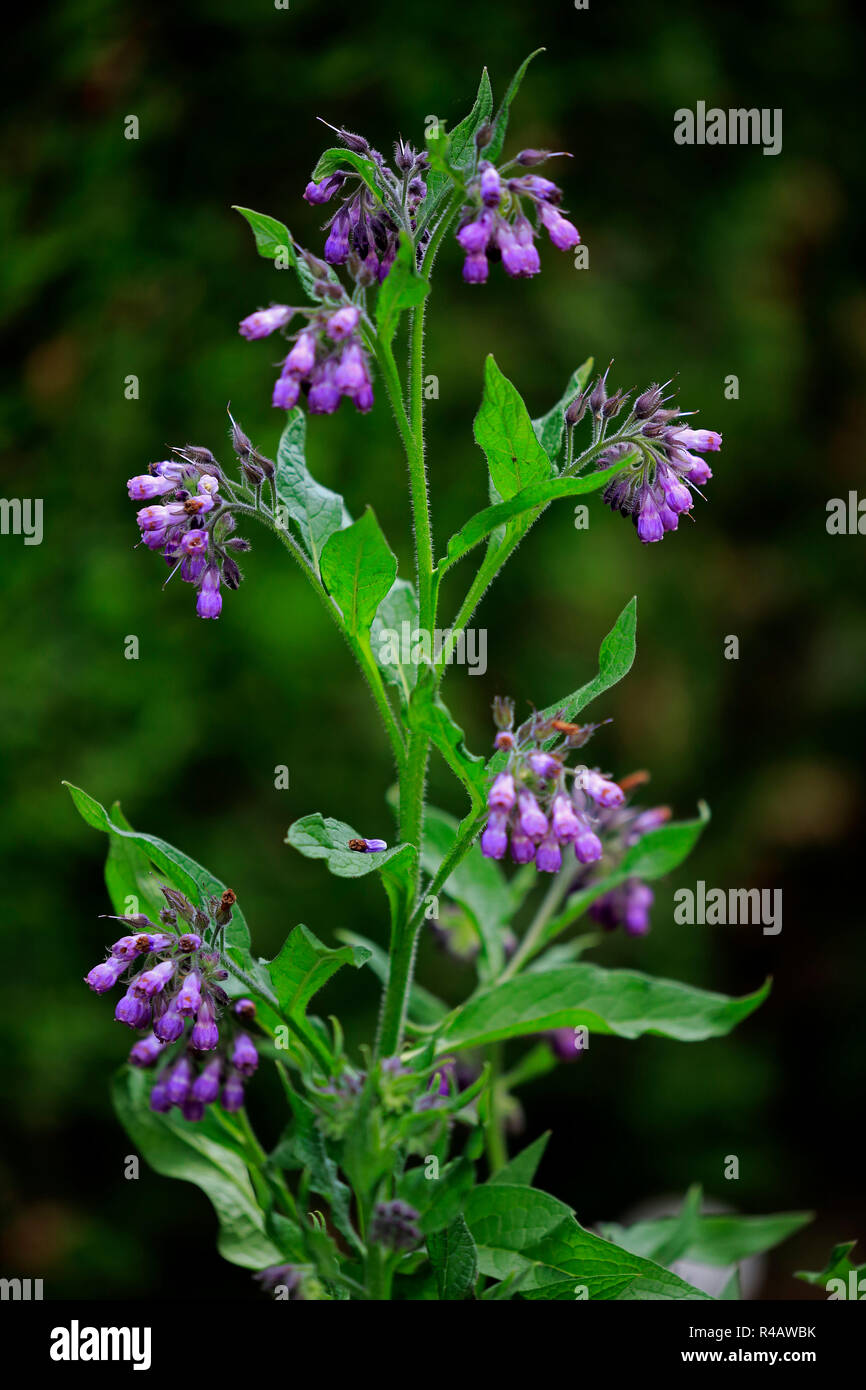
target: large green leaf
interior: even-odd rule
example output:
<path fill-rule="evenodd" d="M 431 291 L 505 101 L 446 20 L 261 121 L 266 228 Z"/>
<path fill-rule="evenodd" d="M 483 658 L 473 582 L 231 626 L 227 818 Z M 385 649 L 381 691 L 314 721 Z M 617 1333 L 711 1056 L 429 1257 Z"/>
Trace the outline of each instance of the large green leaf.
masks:
<path fill-rule="evenodd" d="M 397 562 L 372 511 L 369 507 L 360 519 L 344 529 L 335 531 L 325 543 L 321 556 L 321 574 L 329 592 L 340 608 L 347 631 L 354 638 L 364 637 L 368 633 L 379 606 L 390 590 L 396 576 Z"/>
<path fill-rule="evenodd" d="M 571 1300 L 583 1296 L 593 1300 L 639 1300 L 684 1299 L 705 1300 L 707 1296 L 660 1266 L 620 1248 L 580 1227 L 569 1207 L 545 1193 L 522 1185 L 486 1184 L 474 1189 L 467 1197 L 463 1213 L 478 1250 L 480 1272 L 495 1279 L 520 1276 L 520 1295 L 534 1300 Z"/>
<path fill-rule="evenodd" d="M 726 1034 L 759 1006 L 769 991 L 769 981 L 754 993 L 738 999 L 629 970 L 612 970 L 586 963 L 516 976 L 479 993 L 457 1010 L 439 1038 L 443 1050 L 476 1046 L 510 1037 L 523 1036 L 560 1027 L 584 1025 L 592 1032 L 633 1039 L 648 1033 L 690 1043 Z"/>
<path fill-rule="evenodd" d="M 115 1075 L 111 1094 L 118 1118 L 150 1167 L 164 1176 L 186 1180 L 203 1189 L 213 1205 L 219 1222 L 218 1248 L 224 1259 L 246 1268 L 259 1269 L 281 1262 L 282 1254 L 265 1233 L 265 1215 L 257 1202 L 247 1166 L 212 1115 L 195 1124 L 182 1119 L 176 1109 L 167 1114 L 151 1112 L 148 1103 L 149 1076 L 128 1066 Z"/>
<path fill-rule="evenodd" d="M 369 951 L 360 946 L 328 947 L 303 925 L 298 925 L 289 934 L 280 952 L 269 965 L 271 979 L 283 1013 L 292 1018 L 302 1018 L 311 999 L 343 965 L 350 965 L 357 969 L 369 959 Z"/>
<path fill-rule="evenodd" d="M 478 1260 L 475 1244 L 463 1217 L 459 1215 L 446 1229 L 427 1235 L 427 1250 L 436 1275 L 439 1298 L 445 1301 L 459 1301 L 468 1297 L 474 1285 L 478 1271 Z"/>
<path fill-rule="evenodd" d="M 535 434 L 526 406 L 513 384 L 502 374 L 491 353 L 486 359 L 483 399 L 474 423 L 475 439 L 486 455 L 492 483 L 501 501 L 508 501 L 524 488 L 549 480 L 551 473 L 550 460 Z"/>
<path fill-rule="evenodd" d="M 389 343 L 396 332 L 401 314 L 407 309 L 419 307 L 430 290 L 429 282 L 418 274 L 415 262 L 415 251 L 412 241 L 401 232 L 398 253 L 387 275 L 378 292 L 376 303 L 376 320 L 379 337 L 382 342 Z"/>
<path fill-rule="evenodd" d="M 305 550 L 319 573 L 321 553 L 326 543 L 334 533 L 350 526 L 352 521 L 342 497 L 316 481 L 306 466 L 305 451 L 306 416 L 300 408 L 295 408 L 289 415 L 279 443 L 276 462 L 276 483 L 278 498 L 297 525 Z"/>

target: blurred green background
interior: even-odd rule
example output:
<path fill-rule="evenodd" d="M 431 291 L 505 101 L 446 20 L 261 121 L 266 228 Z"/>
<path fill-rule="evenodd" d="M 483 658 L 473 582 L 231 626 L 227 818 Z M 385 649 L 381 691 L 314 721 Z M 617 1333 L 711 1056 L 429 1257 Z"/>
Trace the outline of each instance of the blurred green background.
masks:
<path fill-rule="evenodd" d="M 624 387 L 678 374 L 681 402 L 726 436 L 705 505 L 663 545 L 641 548 L 630 525 L 593 502 L 588 533 L 560 503 L 524 543 L 477 620 L 489 629 L 489 671 L 480 679 L 455 668 L 446 692 L 476 751 L 490 744 L 489 700 L 499 691 L 544 705 L 594 673 L 598 642 L 630 595 L 639 594 L 638 658 L 631 676 L 593 711 L 615 719 L 593 745 L 611 770 L 652 769 L 652 795 L 687 816 L 704 796 L 715 816 L 689 866 L 659 888 L 650 938 L 609 941 L 595 957 L 737 993 L 775 975 L 770 1002 L 728 1039 L 694 1046 L 599 1039 L 580 1065 L 559 1068 L 526 1095 L 525 1138 L 555 1130 L 538 1181 L 572 1203 L 587 1225 L 694 1182 L 748 1212 L 814 1207 L 818 1222 L 771 1258 L 765 1297 L 813 1296 L 789 1271 L 821 1266 L 832 1242 L 863 1233 L 860 1153 L 847 1118 L 863 1105 L 862 912 L 858 863 L 863 799 L 858 766 L 866 666 L 862 536 L 827 536 L 824 507 L 860 480 L 866 314 L 857 201 L 861 29 L 853 8 L 827 0 L 781 0 L 738 14 L 722 3 L 472 4 L 356 6 L 189 0 L 175 6 L 65 0 L 20 31 L 6 82 L 3 297 L 10 364 L 2 389 L 3 496 L 44 498 L 44 544 L 2 536 L 1 824 L 4 899 L 2 1273 L 44 1277 L 46 1296 L 179 1296 L 177 1255 L 186 1256 L 182 1296 L 251 1297 L 249 1277 L 214 1254 L 212 1211 L 199 1190 L 152 1175 L 124 1182 L 125 1137 L 111 1113 L 107 1083 L 129 1040 L 81 981 L 104 944 L 103 839 L 80 822 L 59 782 L 66 777 L 203 861 L 238 891 L 262 955 L 271 956 L 298 920 L 325 936 L 345 925 L 384 941 L 383 903 L 374 884 L 338 881 L 282 844 L 289 822 L 315 808 L 389 837 L 387 748 L 346 650 L 280 549 L 263 531 L 219 623 L 201 623 L 179 583 L 161 592 L 161 564 L 139 549 L 124 480 L 177 443 L 208 444 L 224 457 L 226 401 L 264 451 L 274 453 L 280 421 L 269 405 L 275 344 L 242 342 L 236 321 L 287 291 L 230 204 L 276 215 L 316 250 L 320 217 L 299 196 L 324 140 L 316 115 L 361 131 L 383 150 L 397 134 L 419 141 L 429 113 L 455 124 L 470 106 L 484 62 L 499 96 L 524 54 L 543 44 L 512 117 L 509 152 L 531 144 L 575 151 L 554 167 L 591 257 L 588 272 L 545 245 L 538 279 L 464 288 L 456 246 L 440 258 L 426 360 L 441 383 L 427 426 L 438 544 L 487 499 L 484 464 L 470 432 L 488 349 L 540 414 L 589 353 Z M 404 469 L 381 392 L 375 413 L 312 422 L 309 464 L 357 513 L 370 500 L 407 571 Z M 702 878 L 710 885 L 783 888 L 784 931 L 673 925 L 672 891 Z M 784 109 L 784 151 L 674 145 L 673 111 L 696 103 Z M 372 974 L 335 982 L 324 1004 L 344 1013 L 354 1043 L 371 1035 L 377 1004 Z M 455 998 L 470 977 L 424 942 L 420 969 L 430 986 Z M 267 1139 L 276 1132 L 265 1088 L 253 1113 Z M 439 767 L 432 785 L 439 804 L 462 808 Z M 469 580 L 463 565 L 446 591 L 446 611 Z M 740 1156 L 740 1182 L 723 1180 L 726 1154 Z M 274 789 L 275 765 L 289 765 L 290 790 Z M 740 637 L 740 660 L 723 659 L 726 635 Z M 140 140 L 123 139 L 126 115 L 139 116 Z M 140 400 L 123 398 L 127 374 L 140 377 Z M 140 660 L 123 659 L 129 634 L 140 638 Z M 724 400 L 724 378 L 734 373 L 741 397 Z"/>

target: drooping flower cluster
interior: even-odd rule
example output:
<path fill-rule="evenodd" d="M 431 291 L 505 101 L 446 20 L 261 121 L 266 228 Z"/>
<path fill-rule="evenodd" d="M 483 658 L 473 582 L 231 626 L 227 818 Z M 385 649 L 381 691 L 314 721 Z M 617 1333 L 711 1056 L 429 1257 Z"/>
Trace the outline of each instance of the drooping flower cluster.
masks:
<path fill-rule="evenodd" d="M 272 403 L 274 407 L 289 410 L 298 404 L 303 391 L 310 413 L 331 414 L 337 410 L 343 397 L 352 400 L 358 412 L 365 413 L 371 409 L 374 401 L 368 356 L 358 331 L 361 318 L 361 309 L 347 300 L 336 308 L 294 308 L 284 305 L 275 305 L 255 313 L 240 321 L 239 332 L 249 340 L 258 339 L 285 328 L 297 314 L 306 318 L 304 326 L 291 337 L 292 346 L 284 360 L 273 390 Z"/>
<path fill-rule="evenodd" d="M 467 184 L 469 200 L 463 208 L 456 238 L 466 255 L 462 276 L 467 283 L 485 283 L 488 277 L 490 259 L 500 260 L 511 277 L 531 277 L 540 271 L 540 260 L 535 241 L 538 230 L 545 229 L 557 250 L 568 251 L 581 241 L 577 228 L 560 211 L 562 192 L 552 181 L 532 173 L 509 174 L 511 166 L 534 167 L 551 156 L 548 152 L 528 149 L 520 152 L 510 164 L 498 169 L 489 161 L 482 159 L 473 178 Z M 535 212 L 536 226 L 531 222 L 525 210 L 527 206 Z"/>
<path fill-rule="evenodd" d="M 719 451 L 723 439 L 717 431 L 690 428 L 684 421 L 688 418 L 676 407 L 668 407 L 663 387 L 653 384 L 636 399 L 625 425 L 617 431 L 618 440 L 596 458 L 595 468 L 602 471 L 623 458 L 624 468 L 606 485 L 602 500 L 615 511 L 630 516 L 644 545 L 662 540 L 666 532 L 677 530 L 680 516 L 693 508 L 693 491 L 698 491 L 713 475 L 702 454 Z M 595 423 L 595 435 L 601 439 L 607 423 L 620 414 L 626 404 L 628 393 L 606 394 L 607 371 L 572 402 L 566 413 L 566 423 L 572 428 L 589 408 Z"/>
<path fill-rule="evenodd" d="M 417 1210 L 399 1199 L 376 1203 L 370 1227 L 370 1240 L 389 1249 L 403 1251 L 410 1250 L 420 1243 L 422 1235 L 417 1223 L 420 1218 Z"/>
<path fill-rule="evenodd" d="M 218 619 L 222 608 L 221 583 L 231 590 L 238 589 L 243 576 L 233 555 L 249 550 L 250 542 L 233 534 L 236 523 L 226 505 L 234 497 L 229 483 L 211 450 L 193 445 L 172 450 L 177 457 L 149 465 L 149 472 L 127 480 L 129 499 L 149 503 L 137 512 L 137 522 L 141 532 L 141 543 L 151 550 L 161 551 L 171 572 L 169 578 L 179 571 L 183 581 L 194 586 L 197 592 L 196 611 L 202 619 Z M 275 472 L 273 463 L 257 453 L 241 430 L 233 424 L 233 442 L 246 480 L 257 487 Z"/>
<path fill-rule="evenodd" d="M 336 133 L 351 152 L 373 162 L 379 191 L 376 195 L 351 164 L 307 185 L 303 197 L 312 205 L 324 205 L 340 192 L 340 205 L 326 224 L 328 235 L 324 250 L 324 258 L 331 266 L 345 266 L 354 281 L 361 286 L 382 282 L 389 272 L 397 253 L 399 242 L 399 223 L 404 215 L 410 230 L 415 231 L 415 216 L 426 195 L 425 177 L 429 167 L 429 156 L 400 139 L 394 145 L 394 169 L 390 168 L 382 155 L 363 138 L 340 128 Z"/>
<path fill-rule="evenodd" d="M 583 746 L 597 726 L 577 726 L 560 719 L 535 716 L 513 733 L 514 708 L 511 701 L 496 700 L 493 713 L 499 730 L 495 740 L 496 749 L 507 754 L 505 767 L 496 776 L 487 795 L 489 819 L 480 839 L 483 855 L 501 860 L 509 847 L 512 859 L 519 864 L 534 862 L 541 872 L 555 873 L 563 866 L 563 850 L 572 847 L 579 864 L 590 864 L 600 859 L 604 850 L 596 829 L 600 809 L 622 805 L 626 797 L 620 786 L 597 770 L 583 764 L 569 767 L 564 760 L 572 750 Z"/>
<path fill-rule="evenodd" d="M 126 988 L 115 1009 L 115 1018 L 142 1035 L 129 1053 L 129 1062 L 140 1068 L 159 1067 L 149 1100 L 154 1111 L 167 1112 L 177 1105 L 187 1120 L 202 1120 L 207 1105 L 218 1100 L 228 1112 L 243 1108 L 245 1080 L 258 1068 L 258 1052 L 244 1026 L 255 1018 L 255 1006 L 249 998 L 231 1002 L 221 985 L 229 977 L 220 962 L 218 943 L 231 918 L 235 896 L 231 889 L 207 901 L 205 911 L 197 908 L 179 891 L 163 887 L 168 906 L 160 912 L 161 930 L 144 915 L 112 918 L 134 929 L 111 945 L 106 960 L 95 966 L 84 979 L 95 993 L 105 993 L 122 981 Z M 220 1031 L 219 1020 L 226 1013 L 228 1025 Z"/>

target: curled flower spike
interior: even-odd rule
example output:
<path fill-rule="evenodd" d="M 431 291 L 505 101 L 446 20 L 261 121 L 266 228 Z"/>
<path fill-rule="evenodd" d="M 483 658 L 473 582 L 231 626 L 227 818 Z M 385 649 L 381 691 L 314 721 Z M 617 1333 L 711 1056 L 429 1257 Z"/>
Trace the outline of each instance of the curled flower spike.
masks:
<path fill-rule="evenodd" d="M 207 448 L 191 446 L 176 451 L 181 461 L 164 461 L 151 465 L 151 472 L 128 480 L 129 498 L 140 501 L 163 496 L 167 501 L 142 507 L 136 514 L 142 542 L 148 549 L 161 551 L 171 571 L 169 578 L 179 571 L 182 580 L 197 589 L 196 610 L 201 619 L 216 619 L 222 611 L 221 583 L 235 590 L 243 577 L 231 552 L 249 549 L 249 542 L 233 535 L 235 524 L 230 505 L 237 500 L 215 457 Z M 233 426 L 233 440 L 246 480 L 257 477 L 259 486 L 273 471 L 273 465 L 250 447 L 246 449 L 238 445 L 237 426 Z"/>
<path fill-rule="evenodd" d="M 466 254 L 463 270 L 464 281 L 473 284 L 485 283 L 488 277 L 490 259 L 500 259 L 507 274 L 516 278 L 532 277 L 540 271 L 540 258 L 534 242 L 539 229 L 546 231 L 553 245 L 559 250 L 569 251 L 581 241 L 577 229 L 559 210 L 562 192 L 551 180 L 532 174 L 509 177 L 486 160 L 481 160 L 476 175 L 467 182 L 467 200 L 455 238 Z M 527 167 L 543 162 L 548 156 L 544 151 L 526 150 L 519 153 L 514 162 Z M 537 221 L 535 229 L 524 211 L 524 204 L 535 211 Z"/>
<path fill-rule="evenodd" d="M 206 1108 L 221 1096 L 224 1108 L 237 1111 L 244 1105 L 244 1082 L 258 1067 L 258 1052 L 246 1028 L 255 1021 L 255 1004 L 248 998 L 237 1000 L 224 1022 L 219 1019 L 229 1002 L 221 983 L 228 977 L 216 949 L 231 918 L 235 895 L 230 889 L 197 908 L 178 890 L 163 888 L 169 906 L 159 915 L 165 923 L 175 924 L 179 918 L 197 928 L 186 932 L 145 930 L 118 938 L 106 959 L 90 971 L 85 981 L 99 994 L 126 978 L 126 990 L 116 1005 L 115 1018 L 136 1031 L 148 1030 L 133 1044 L 128 1061 L 137 1068 L 157 1068 L 158 1074 L 151 1089 L 151 1109 L 164 1114 L 177 1105 L 186 1119 L 194 1123 L 202 1118 Z M 153 927 L 146 916 L 118 919 L 140 928 Z"/>
<path fill-rule="evenodd" d="M 607 483 L 602 499 L 613 510 L 631 517 L 642 544 L 658 543 L 668 531 L 676 531 L 681 516 L 694 508 L 693 493 L 710 479 L 713 473 L 700 454 L 720 450 L 723 437 L 716 431 L 686 427 L 680 409 L 668 406 L 663 387 L 653 384 L 635 400 L 629 415 L 608 446 L 596 456 L 594 467 L 603 471 L 622 461 L 622 469 Z M 603 441 L 610 422 L 623 412 L 628 397 L 621 391 L 607 395 L 607 372 L 572 402 L 566 413 L 566 423 L 572 428 L 588 410 L 593 417 L 593 437 L 596 445 Z"/>

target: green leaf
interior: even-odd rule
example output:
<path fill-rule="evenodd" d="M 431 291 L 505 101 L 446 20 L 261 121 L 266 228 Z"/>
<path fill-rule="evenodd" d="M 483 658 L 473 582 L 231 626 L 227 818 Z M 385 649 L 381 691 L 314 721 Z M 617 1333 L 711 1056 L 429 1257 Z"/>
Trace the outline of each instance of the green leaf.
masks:
<path fill-rule="evenodd" d="M 427 1238 L 427 1250 L 436 1275 L 439 1298 L 446 1301 L 459 1301 L 467 1298 L 473 1288 L 478 1272 L 478 1262 L 475 1244 L 463 1217 L 459 1216 L 445 1230 L 429 1234 Z"/>
<path fill-rule="evenodd" d="M 753 1217 L 734 1214 L 700 1214 L 700 1188 L 695 1188 L 678 1216 L 637 1223 L 627 1228 L 610 1222 L 600 1226 L 603 1235 L 636 1254 L 667 1264 L 683 1258 L 716 1267 L 726 1267 L 774 1248 L 814 1219 L 811 1212 L 795 1212 Z"/>
<path fill-rule="evenodd" d="M 282 252 L 286 252 L 293 267 L 297 261 L 292 237 L 287 227 L 281 222 L 267 215 L 259 213 L 253 210 L 234 205 L 232 209 L 239 212 L 249 224 L 253 232 L 259 255 L 267 259 L 274 259 Z"/>
<path fill-rule="evenodd" d="M 405 906 L 411 898 L 414 885 L 413 873 L 415 860 L 415 848 L 407 843 L 371 853 L 347 849 L 349 840 L 363 838 L 349 826 L 332 818 L 323 818 L 320 813 L 314 813 L 295 822 L 288 831 L 285 841 L 307 858 L 326 860 L 329 871 L 339 878 L 361 878 L 374 871 L 379 873 L 393 910 Z"/>
<path fill-rule="evenodd" d="M 457 124 L 447 142 L 444 158 L 454 171 L 463 172 L 471 168 L 475 157 L 475 135 L 485 123 L 489 122 L 493 109 L 493 99 L 488 72 L 486 67 L 482 72 L 476 100 L 470 113 Z M 451 181 L 447 171 L 434 167 L 427 181 L 427 192 L 422 210 L 426 219 L 440 201 L 443 191 Z"/>
<path fill-rule="evenodd" d="M 170 879 L 171 883 L 197 904 L 209 897 L 220 896 L 227 886 L 184 853 L 157 837 L 127 828 L 127 823 L 114 823 L 101 803 L 81 789 L 64 782 L 80 814 L 87 824 L 109 835 L 112 841 L 129 842 L 138 848 L 162 874 Z M 227 945 L 248 953 L 250 941 L 249 930 L 241 910 L 236 904 L 225 937 Z M 118 868 L 121 861 L 115 856 L 114 867 Z M 141 873 L 140 859 L 137 872 Z"/>
<path fill-rule="evenodd" d="M 369 952 L 361 946 L 346 946 L 331 948 L 322 943 L 306 926 L 299 925 L 290 932 L 280 952 L 269 965 L 270 975 L 282 1012 L 292 1018 L 303 1018 L 310 1000 L 343 965 L 359 968 L 369 959 Z"/>
<path fill-rule="evenodd" d="M 866 1268 L 866 1264 L 856 1265 L 848 1258 L 858 1242 L 856 1240 L 838 1244 L 833 1248 L 827 1264 L 822 1271 L 797 1271 L 794 1277 L 811 1285 L 828 1289 L 829 1281 L 840 1281 L 845 1288 L 839 1288 L 838 1283 L 830 1295 L 831 1299 L 845 1298 L 850 1297 L 852 1287 L 858 1300 L 861 1296 L 860 1277 Z"/>
<path fill-rule="evenodd" d="M 419 1212 L 421 1229 L 426 1236 L 446 1228 L 456 1219 L 462 1208 L 467 1194 L 473 1189 L 475 1181 L 474 1164 L 463 1155 L 443 1166 L 436 1177 L 427 1177 L 427 1163 L 405 1170 L 398 1183 L 398 1194 Z"/>
<path fill-rule="evenodd" d="M 613 628 L 605 637 L 600 646 L 598 662 L 598 674 L 590 681 L 564 699 L 557 701 L 542 712 L 542 718 L 553 718 L 561 709 L 563 719 L 573 722 L 589 703 L 621 680 L 629 671 L 634 661 L 636 649 L 636 610 L 637 600 L 634 596 L 621 612 Z"/>
<path fill-rule="evenodd" d="M 299 407 L 289 413 L 279 444 L 276 462 L 276 483 L 278 499 L 298 526 L 303 545 L 315 569 L 319 574 L 321 553 L 326 543 L 333 534 L 350 526 L 352 521 L 342 497 L 316 481 L 306 467 L 305 450 L 306 416 Z"/>
<path fill-rule="evenodd" d="M 503 375 L 491 354 L 486 358 L 484 390 L 482 403 L 474 422 L 475 439 L 486 455 L 492 483 L 502 501 L 508 501 L 524 488 L 548 480 L 551 474 L 550 460 L 535 434 L 526 406 L 513 384 Z"/>
<path fill-rule="evenodd" d="M 281 1261 L 281 1252 L 266 1235 L 265 1216 L 256 1199 L 246 1163 L 228 1143 L 218 1121 L 209 1111 L 204 1120 L 194 1123 L 183 1120 L 176 1110 L 166 1114 L 152 1112 L 148 1104 L 149 1075 L 132 1068 L 123 1068 L 114 1078 L 111 1095 L 118 1118 L 148 1164 L 161 1175 L 190 1181 L 203 1190 L 210 1199 L 219 1221 L 218 1249 L 226 1260 L 246 1268 L 261 1269 Z"/>
<path fill-rule="evenodd" d="M 390 343 L 397 329 L 401 314 L 408 308 L 415 308 L 422 303 L 430 288 L 428 281 L 418 274 L 415 261 L 415 251 L 412 241 L 401 232 L 398 252 L 389 272 L 378 292 L 376 303 L 376 319 L 379 338 L 386 344 Z"/>
<path fill-rule="evenodd" d="M 483 809 L 489 779 L 483 758 L 470 752 L 466 747 L 464 732 L 454 719 L 439 692 L 430 668 L 420 670 L 412 701 L 412 718 L 415 726 L 427 732 L 441 756 L 467 790 L 472 804 L 472 815 Z"/>
<path fill-rule="evenodd" d="M 530 1145 L 508 1162 L 489 1179 L 489 1183 L 514 1186 L 530 1186 L 532 1182 L 549 1140 L 551 1132 L 547 1131 Z"/>
<path fill-rule="evenodd" d="M 481 948 L 484 977 L 492 977 L 499 973 L 504 962 L 503 933 L 511 918 L 512 905 L 507 883 L 498 864 L 484 857 L 477 842 L 469 850 L 439 891 L 451 898 L 465 910 L 475 927 Z M 428 806 L 425 815 L 424 840 L 422 850 L 422 866 L 433 877 L 459 835 L 459 824 L 456 819 L 434 807 Z"/>
<path fill-rule="evenodd" d="M 439 1039 L 442 1050 L 477 1046 L 502 1039 L 545 1031 L 560 1027 L 585 1025 L 593 1032 L 633 1039 L 648 1033 L 690 1043 L 725 1034 L 757 1008 L 769 992 L 769 980 L 758 991 L 739 999 L 627 970 L 610 970 L 587 962 L 550 970 L 518 975 L 476 995 L 454 1014 Z"/>
<path fill-rule="evenodd" d="M 372 511 L 369 507 L 360 519 L 344 529 L 334 532 L 325 543 L 321 556 L 321 570 L 323 581 L 340 608 L 347 631 L 354 638 L 366 636 L 380 604 L 390 590 L 396 577 L 397 563 Z"/>
<path fill-rule="evenodd" d="M 589 1300 L 638 1299 L 707 1299 L 706 1295 L 671 1273 L 581 1228 L 569 1207 L 545 1193 L 523 1185 L 484 1184 L 468 1194 L 463 1213 L 477 1247 L 480 1272 L 498 1280 L 521 1275 L 520 1295 L 535 1300 L 574 1300 L 584 1288 Z"/>
<path fill-rule="evenodd" d="M 620 461 L 606 469 L 580 476 L 552 479 L 523 488 L 507 501 L 489 506 L 473 516 L 448 542 L 446 553 L 437 567 L 442 574 L 503 524 L 524 513 L 546 507 L 550 502 L 562 498 L 587 494 L 603 487 L 623 466 Z"/>
<path fill-rule="evenodd" d="M 259 255 L 272 261 L 283 255 L 289 267 L 295 271 L 303 289 L 311 299 L 319 301 L 322 297 L 315 290 L 317 280 L 323 279 L 333 284 L 340 284 L 339 280 L 333 269 L 320 261 L 320 269 L 314 274 L 307 264 L 302 255 L 298 255 L 291 233 L 284 224 L 269 216 L 233 204 L 233 208 L 243 216 L 253 230 Z"/>
<path fill-rule="evenodd" d="M 376 195 L 377 201 L 382 202 L 376 179 L 378 168 L 372 159 L 354 151 L 341 147 L 332 147 L 323 152 L 311 176 L 313 182 L 318 182 L 339 169 L 345 171 L 347 167 L 357 173 L 369 189 Z"/>
<path fill-rule="evenodd" d="M 493 134 L 491 140 L 483 152 L 485 158 L 495 163 L 501 153 L 506 135 L 511 104 L 517 95 L 528 67 L 534 57 L 546 50 L 540 47 L 529 55 L 520 66 L 512 79 L 505 96 L 493 123 Z"/>
<path fill-rule="evenodd" d="M 593 366 L 592 356 L 573 372 L 559 401 L 544 415 L 531 421 L 538 439 L 551 461 L 555 466 L 561 450 L 563 432 L 565 425 L 565 413 L 571 403 L 584 389 L 588 382 Z"/>
<path fill-rule="evenodd" d="M 417 594 L 413 585 L 407 581 L 397 578 L 380 604 L 371 627 L 370 638 L 373 654 L 385 680 L 397 687 L 404 702 L 408 704 L 412 690 L 417 682 L 418 664 L 411 657 L 413 643 L 412 634 L 418 630 L 419 608 Z M 404 623 L 408 625 L 409 643 L 403 644 Z M 404 660 L 404 654 L 411 659 Z"/>

